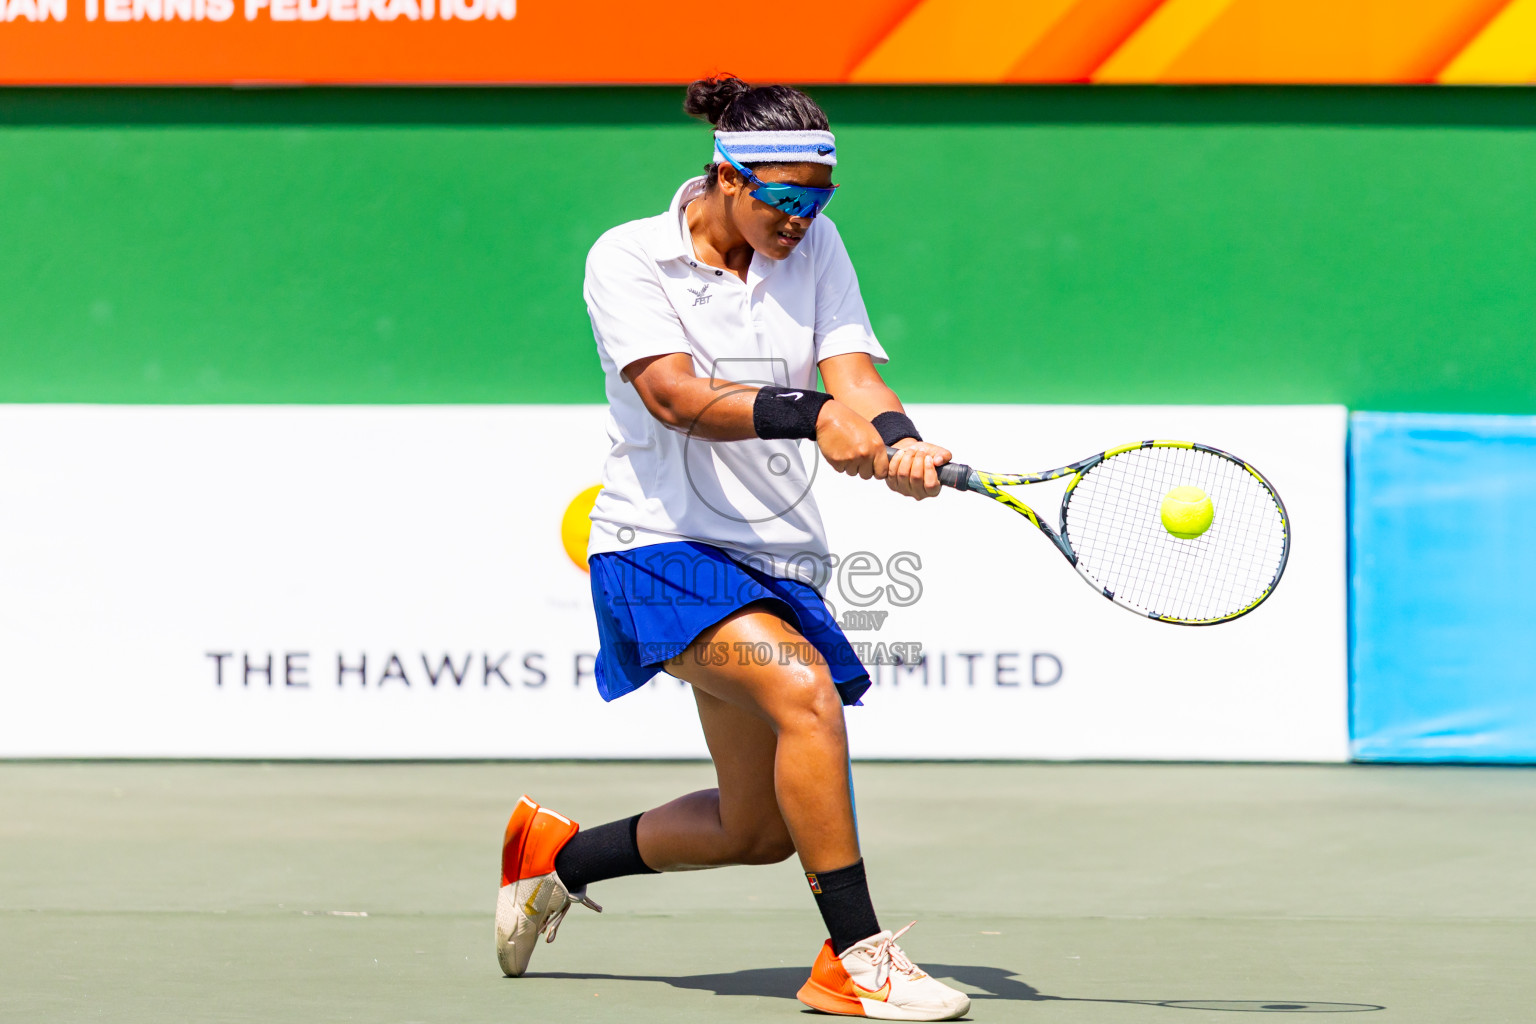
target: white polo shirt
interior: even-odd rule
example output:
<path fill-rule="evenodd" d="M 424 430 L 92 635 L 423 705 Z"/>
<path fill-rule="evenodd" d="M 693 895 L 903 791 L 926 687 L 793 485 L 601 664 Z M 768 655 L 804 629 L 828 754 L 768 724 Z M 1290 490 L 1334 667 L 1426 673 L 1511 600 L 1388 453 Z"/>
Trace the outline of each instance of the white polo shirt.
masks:
<path fill-rule="evenodd" d="M 808 559 L 824 559 L 828 552 L 823 524 L 809 487 L 822 463 L 814 440 L 751 440 L 706 442 L 663 426 L 645 407 L 634 387 L 619 376 L 624 367 L 642 358 L 673 353 L 690 353 L 696 375 L 743 383 L 816 389 L 818 362 L 832 356 L 863 351 L 880 363 L 888 358 L 872 331 L 852 264 L 834 224 L 824 216 L 816 218 L 795 250 L 781 262 L 754 253 L 746 281 L 697 259 L 683 216 L 687 204 L 704 193 L 704 177 L 684 183 L 666 213 L 614 227 L 596 242 L 587 259 L 584 293 L 607 386 L 609 449 L 594 510 L 589 555 L 687 539 L 716 546 L 777 576 L 813 578 Z"/>

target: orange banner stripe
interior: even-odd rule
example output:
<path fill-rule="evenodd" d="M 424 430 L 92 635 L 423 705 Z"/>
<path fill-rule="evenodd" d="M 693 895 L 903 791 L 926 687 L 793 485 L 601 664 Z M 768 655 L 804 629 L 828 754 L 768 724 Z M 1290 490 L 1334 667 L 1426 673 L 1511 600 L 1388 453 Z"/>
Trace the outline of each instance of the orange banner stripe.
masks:
<path fill-rule="evenodd" d="M 1190 44 L 1160 71 L 1156 81 L 1190 83 L 1235 82 L 1347 83 L 1428 82 L 1489 22 L 1507 0 L 1234 0 Z"/>
<path fill-rule="evenodd" d="M 1159 81 L 1173 64 L 1237 0 L 1168 0 L 1153 13 L 1130 38 L 1105 61 L 1091 76 L 1092 81 L 1107 83 L 1142 83 Z"/>
<path fill-rule="evenodd" d="M 1536 0 L 1514 0 L 1497 15 L 1484 29 L 1437 77 L 1438 81 L 1448 84 L 1518 84 L 1536 81 Z"/>
<path fill-rule="evenodd" d="M 850 73 L 849 81 L 877 83 L 923 82 L 1000 82 L 1011 67 L 1072 7 L 1076 0 L 1033 0 L 1017 3 L 999 3 L 995 0 L 924 0 Z"/>
<path fill-rule="evenodd" d="M 1079 0 L 1043 34 L 1005 75 L 1003 80 L 1011 82 L 1084 82 L 1165 0 Z"/>

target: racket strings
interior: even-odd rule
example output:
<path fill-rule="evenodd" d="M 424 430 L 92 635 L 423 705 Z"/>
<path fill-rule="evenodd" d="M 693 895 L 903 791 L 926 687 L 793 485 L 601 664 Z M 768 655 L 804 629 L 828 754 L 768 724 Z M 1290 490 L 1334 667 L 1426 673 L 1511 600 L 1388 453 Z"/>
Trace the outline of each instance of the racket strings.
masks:
<path fill-rule="evenodd" d="M 1147 613 L 1189 621 L 1218 619 L 1241 611 L 1262 597 L 1273 583 L 1285 557 L 1287 543 L 1283 513 L 1269 489 L 1236 460 L 1191 448 L 1142 448 L 1113 456 L 1087 472 L 1068 496 L 1062 523 L 1085 575 L 1115 595 Z M 1215 514 L 1210 529 L 1194 540 L 1172 537 L 1161 524 L 1161 503 L 1168 490 L 1181 485 L 1199 487 L 1211 497 Z"/>

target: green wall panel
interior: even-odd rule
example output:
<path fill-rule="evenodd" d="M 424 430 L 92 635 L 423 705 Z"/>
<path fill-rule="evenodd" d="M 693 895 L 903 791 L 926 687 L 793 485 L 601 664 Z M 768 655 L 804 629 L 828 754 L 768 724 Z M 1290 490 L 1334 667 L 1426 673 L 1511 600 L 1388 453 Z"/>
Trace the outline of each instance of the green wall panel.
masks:
<path fill-rule="evenodd" d="M 840 134 L 842 191 L 832 210 L 856 259 L 876 325 L 894 357 L 888 375 L 909 401 L 1345 403 L 1358 408 L 1536 413 L 1536 116 L 1521 90 L 1055 89 L 819 89 Z M 0 91 L 0 400 L 139 403 L 601 401 L 601 383 L 580 297 L 581 262 L 592 239 L 613 223 L 658 211 L 708 155 L 707 130 L 676 113 L 680 90 Z"/>

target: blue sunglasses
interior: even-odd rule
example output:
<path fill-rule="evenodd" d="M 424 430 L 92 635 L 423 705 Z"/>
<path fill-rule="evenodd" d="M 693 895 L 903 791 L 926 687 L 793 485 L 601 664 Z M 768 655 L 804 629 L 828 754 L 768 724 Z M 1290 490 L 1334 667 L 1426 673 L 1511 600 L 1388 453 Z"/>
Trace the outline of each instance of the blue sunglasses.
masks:
<path fill-rule="evenodd" d="M 754 173 L 731 157 L 719 144 L 717 139 L 715 149 L 735 169 L 739 172 L 753 189 L 749 194 L 753 198 L 792 217 L 813 218 L 819 214 L 831 200 L 838 186 L 834 185 L 829 188 L 820 188 L 784 183 L 773 183 L 761 181 Z"/>

